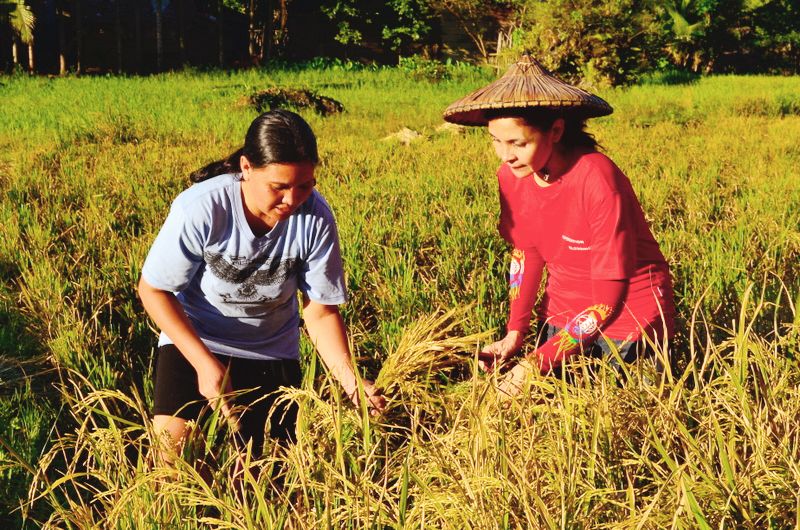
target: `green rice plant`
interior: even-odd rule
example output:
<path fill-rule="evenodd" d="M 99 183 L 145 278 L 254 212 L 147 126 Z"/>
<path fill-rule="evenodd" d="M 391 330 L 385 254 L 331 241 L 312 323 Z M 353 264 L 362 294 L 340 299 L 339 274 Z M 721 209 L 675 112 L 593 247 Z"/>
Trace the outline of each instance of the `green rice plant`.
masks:
<path fill-rule="evenodd" d="M 332 378 L 308 373 L 302 387 L 284 396 L 300 405 L 297 443 L 269 451 L 258 461 L 231 451 L 232 443 L 215 444 L 202 450 L 210 471 L 189 458 L 164 467 L 151 459 L 155 445 L 143 403 L 135 394 L 96 389 L 84 394 L 79 388 L 89 386 L 83 377 L 71 372 L 72 388 L 63 388 L 79 428 L 59 439 L 39 463 L 31 492 L 30 502 L 50 502 L 53 513 L 43 526 L 146 528 L 163 524 L 192 529 L 208 524 L 229 528 L 385 527 L 508 528 L 516 527 L 587 528 L 736 525 L 751 528 L 793 525 L 796 517 L 798 440 L 796 426 L 800 372 L 797 362 L 780 354 L 781 334 L 768 341 L 753 335 L 753 321 L 776 307 L 762 299 L 747 297 L 735 326 L 725 332 L 729 339 L 715 345 L 706 334 L 699 366 L 669 377 L 646 360 L 629 368 L 620 386 L 618 373 L 608 362 L 579 359 L 569 365 L 575 380 L 533 376 L 523 396 L 508 403 L 497 400 L 491 379 L 474 375 L 459 382 L 442 379 L 453 367 L 451 354 L 473 351 L 481 336 L 455 340 L 450 333 L 460 321 L 456 314 L 425 316 L 407 328 L 378 378 L 389 396 L 390 409 L 378 420 L 346 403 Z"/>
<path fill-rule="evenodd" d="M 497 234 L 496 163 L 485 130 L 438 131 L 444 106 L 493 77 L 493 73 L 461 67 L 437 83 L 417 82 L 400 69 L 357 69 L 342 67 L 174 73 L 144 78 L 4 78 L 0 94 L 0 357 L 0 485 L 3 526 L 66 528 L 121 527 L 342 528 L 631 528 L 694 527 L 788 528 L 798 526 L 798 347 L 800 343 L 800 189 L 796 175 L 800 121 L 794 108 L 800 87 L 796 78 L 724 76 L 681 85 L 650 85 L 603 91 L 616 113 L 589 124 L 606 151 L 629 176 L 674 275 L 680 327 L 664 372 L 647 362 L 625 367 L 621 376 L 609 363 L 575 360 L 571 379 L 532 377 L 523 396 L 506 405 L 498 401 L 492 378 L 475 370 L 474 352 L 502 332 L 506 313 L 507 247 Z M 304 87 L 342 102 L 347 112 L 332 117 L 305 115 L 318 135 L 322 161 L 316 177 L 337 218 L 351 301 L 342 308 L 364 376 L 378 380 L 389 398 L 389 411 L 377 419 L 350 405 L 303 341 L 304 385 L 287 396 L 301 406 L 297 444 L 268 452 L 245 468 L 225 440 L 225 430 L 201 426 L 207 443 L 171 467 L 155 465 L 148 416 L 155 331 L 149 325 L 134 293 L 143 258 L 173 199 L 187 184 L 187 173 L 234 150 L 256 110 L 238 103 L 250 94 L 271 87 Z M 406 126 L 422 137 L 408 146 L 380 140 Z"/>

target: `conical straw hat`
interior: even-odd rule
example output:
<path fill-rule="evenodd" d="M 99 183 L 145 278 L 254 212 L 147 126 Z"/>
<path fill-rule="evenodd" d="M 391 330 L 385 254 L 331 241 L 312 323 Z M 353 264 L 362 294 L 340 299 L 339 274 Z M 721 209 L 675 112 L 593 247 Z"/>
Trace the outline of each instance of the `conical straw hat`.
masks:
<path fill-rule="evenodd" d="M 524 55 L 519 61 L 510 67 L 502 77 L 486 86 L 449 105 L 444 112 L 444 119 L 449 122 L 465 125 L 486 125 L 487 121 L 484 111 L 491 109 L 544 107 L 576 115 L 582 119 L 607 115 L 613 113 L 613 108 L 605 101 L 599 97 L 559 80 L 539 63 L 528 55 Z"/>

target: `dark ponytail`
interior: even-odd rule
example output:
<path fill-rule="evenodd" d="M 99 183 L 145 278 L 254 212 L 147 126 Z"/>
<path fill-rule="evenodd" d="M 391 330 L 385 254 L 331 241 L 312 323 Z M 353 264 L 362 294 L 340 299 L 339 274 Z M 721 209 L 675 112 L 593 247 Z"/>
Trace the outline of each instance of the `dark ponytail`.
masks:
<path fill-rule="evenodd" d="M 565 127 L 559 143 L 568 149 L 585 148 L 595 150 L 601 147 L 593 135 L 586 131 L 586 120 L 567 112 L 561 112 L 545 107 L 535 107 L 531 108 L 492 109 L 484 112 L 487 120 L 510 117 L 522 119 L 529 125 L 541 131 L 549 131 L 556 119 L 563 118 Z"/>
<path fill-rule="evenodd" d="M 240 159 L 244 155 L 255 168 L 262 168 L 273 163 L 311 163 L 316 165 L 319 161 L 315 135 L 306 121 L 296 113 L 282 109 L 275 109 L 260 115 L 250 124 L 245 139 L 244 146 L 224 159 L 213 162 L 189 175 L 192 182 L 200 182 L 221 174 L 241 172 Z"/>
<path fill-rule="evenodd" d="M 191 181 L 197 183 L 219 175 L 230 173 L 235 173 L 241 171 L 240 164 L 240 158 L 243 153 L 244 149 L 240 148 L 226 158 L 211 163 L 202 168 L 191 173 L 189 177 Z"/>

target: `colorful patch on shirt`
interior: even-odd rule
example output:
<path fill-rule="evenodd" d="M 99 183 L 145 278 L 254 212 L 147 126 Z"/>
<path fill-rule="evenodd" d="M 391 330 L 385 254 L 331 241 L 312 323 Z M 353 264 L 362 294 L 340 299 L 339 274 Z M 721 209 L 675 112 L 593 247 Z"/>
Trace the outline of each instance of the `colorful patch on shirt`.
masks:
<path fill-rule="evenodd" d="M 580 342 L 573 337 L 568 331 L 564 330 L 560 330 L 556 335 L 556 340 L 555 345 L 557 350 L 557 354 L 562 354 L 570 352 L 576 348 L 580 343 Z"/>
<path fill-rule="evenodd" d="M 602 324 L 608 317 L 611 312 L 611 307 L 603 304 L 598 304 L 589 307 L 574 318 L 567 324 L 566 331 L 576 340 L 582 342 L 594 336 L 597 332 Z"/>
<path fill-rule="evenodd" d="M 510 300 L 516 300 L 519 296 L 524 274 L 525 255 L 523 251 L 519 249 L 513 249 L 511 256 L 511 260 L 509 272 L 509 292 Z"/>

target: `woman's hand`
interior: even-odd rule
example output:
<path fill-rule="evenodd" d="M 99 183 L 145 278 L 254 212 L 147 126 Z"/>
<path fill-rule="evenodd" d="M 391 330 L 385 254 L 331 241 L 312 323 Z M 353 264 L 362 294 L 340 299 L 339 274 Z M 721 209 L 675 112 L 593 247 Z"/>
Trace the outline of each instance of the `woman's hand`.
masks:
<path fill-rule="evenodd" d="M 212 407 L 217 406 L 217 401 L 222 395 L 232 393 L 231 381 L 226 380 L 226 368 L 208 349 L 202 341 L 186 315 L 182 306 L 173 293 L 159 289 L 148 284 L 142 276 L 138 286 L 138 292 L 146 311 L 160 329 L 170 338 L 181 353 L 197 372 L 198 388 L 200 394 L 208 400 Z M 224 399 L 219 406 L 233 428 L 237 427 L 237 421 L 233 416 L 227 403 Z"/>
<path fill-rule="evenodd" d="M 479 359 L 478 364 L 480 369 L 486 372 L 492 372 L 496 366 L 504 363 L 511 357 L 520 351 L 522 347 L 524 338 L 522 332 L 515 330 L 510 330 L 504 338 L 485 347 L 479 355 Z"/>
<path fill-rule="evenodd" d="M 372 416 L 377 416 L 384 412 L 386 405 L 386 401 L 380 390 L 376 387 L 372 381 L 363 379 L 362 382 L 363 393 L 367 399 L 367 406 Z M 347 394 L 357 409 L 360 407 L 360 394 L 357 387 Z"/>
<path fill-rule="evenodd" d="M 232 425 L 236 425 L 237 421 L 233 414 L 227 401 L 226 395 L 231 394 L 233 390 L 228 372 L 224 364 L 211 354 L 209 354 L 208 358 L 203 360 L 201 364 L 196 368 L 198 380 L 198 389 L 201 395 L 207 399 L 212 408 L 219 406 L 223 416 L 229 420 Z"/>
<path fill-rule="evenodd" d="M 358 408 L 359 405 L 359 393 L 355 370 L 351 362 L 349 345 L 344 323 L 336 305 L 325 305 L 312 301 L 304 294 L 304 309 L 303 314 L 310 340 L 315 344 L 322 359 L 342 386 L 349 397 Z M 362 380 L 361 385 L 368 400 L 367 404 L 371 415 L 377 416 L 385 409 L 386 401 L 372 381 Z"/>
<path fill-rule="evenodd" d="M 520 362 L 509 371 L 505 375 L 499 383 L 497 388 L 501 401 L 506 401 L 517 395 L 522 389 L 526 380 L 530 374 L 533 368 L 532 364 L 526 359 Z"/>

